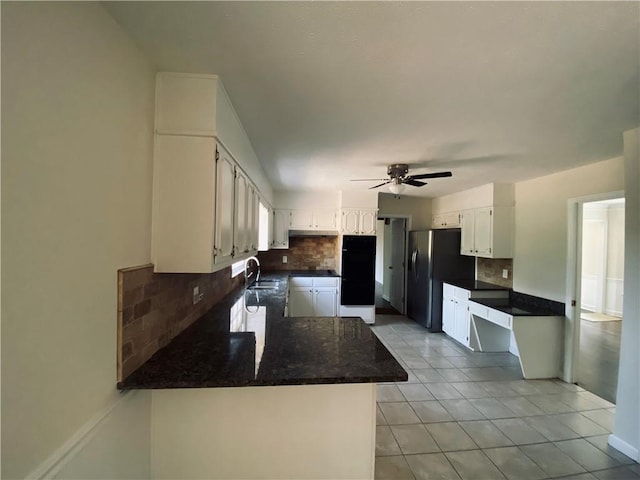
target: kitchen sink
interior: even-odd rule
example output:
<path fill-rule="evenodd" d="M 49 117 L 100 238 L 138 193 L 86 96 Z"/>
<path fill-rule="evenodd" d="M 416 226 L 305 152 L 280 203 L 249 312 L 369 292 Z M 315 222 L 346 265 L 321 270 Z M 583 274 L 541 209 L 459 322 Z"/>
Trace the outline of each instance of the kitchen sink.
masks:
<path fill-rule="evenodd" d="M 260 280 L 256 282 L 255 282 L 246 288 L 252 290 L 257 289 L 276 289 L 279 287 L 279 283 L 281 283 L 277 280 Z"/>

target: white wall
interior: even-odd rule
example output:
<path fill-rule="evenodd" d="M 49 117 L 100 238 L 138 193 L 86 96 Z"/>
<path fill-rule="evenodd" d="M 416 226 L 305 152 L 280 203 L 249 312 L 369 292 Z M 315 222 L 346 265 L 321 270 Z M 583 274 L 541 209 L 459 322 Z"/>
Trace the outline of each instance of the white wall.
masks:
<path fill-rule="evenodd" d="M 516 206 L 515 211 L 515 246 L 513 282 L 513 290 L 562 302 L 566 300 L 566 287 L 568 200 L 572 198 L 601 193 L 620 191 L 624 189 L 624 160 L 620 157 L 530 180 L 517 183 L 515 187 Z"/>
<path fill-rule="evenodd" d="M 625 277 L 624 312 L 614 435 L 610 441 L 615 447 L 638 460 L 638 453 L 640 424 L 638 407 L 639 401 L 638 353 L 640 340 L 639 328 L 640 268 L 640 170 L 638 156 L 638 130 L 625 133 L 625 158 L 617 158 L 515 184 L 516 206 L 514 274 L 514 290 L 563 302 L 566 302 L 566 287 L 568 200 L 581 197 L 624 190 L 626 202 L 625 229 Z"/>
<path fill-rule="evenodd" d="M 22 478 L 32 472 L 98 413 L 116 401 L 116 316 L 117 268 L 149 263 L 154 85 L 154 69 L 98 3 L 2 3 L 2 198 L 3 208 L 2 329 L 2 478 Z M 131 403 L 135 418 L 150 415 L 150 401 Z M 110 447 L 113 455 L 128 444 L 115 438 Z M 149 471 L 143 452 L 134 472 Z M 94 471 L 113 471 L 97 463 Z M 129 438 L 139 430 L 120 432 Z"/>
<path fill-rule="evenodd" d="M 429 229 L 431 226 L 432 216 L 431 199 L 422 197 L 399 196 L 399 198 L 394 195 L 385 193 L 379 193 L 378 198 L 378 212 L 379 216 L 410 216 L 407 225 L 407 230 L 418 230 Z"/>
<path fill-rule="evenodd" d="M 274 208 L 293 209 L 339 209 L 341 196 L 340 191 L 308 192 L 276 191 L 274 194 Z"/>
<path fill-rule="evenodd" d="M 75 448 L 70 449 L 69 458 L 64 458 L 54 478 L 62 480 L 111 479 L 141 479 L 150 478 L 151 452 L 150 446 L 151 432 L 151 421 L 150 408 L 152 391 L 148 390 L 128 391 L 117 404 L 92 431 L 83 437 Z"/>
<path fill-rule="evenodd" d="M 328 385 L 263 386 L 259 387 L 156 390 L 152 392 L 152 450 L 153 478 L 160 479 L 360 479 L 373 478 L 374 466 L 376 404 L 374 384 L 335 384 Z"/>
<path fill-rule="evenodd" d="M 625 176 L 625 239 L 624 316 L 622 328 L 615 425 L 613 434 L 610 438 L 610 444 L 640 462 L 640 377 L 640 367 L 640 321 L 640 147 L 640 129 L 624 132 Z"/>
<path fill-rule="evenodd" d="M 259 191 L 263 200 L 267 203 L 272 205 L 274 201 L 274 192 L 262 165 L 259 161 L 257 157 L 246 133 L 227 93 L 223 86 L 224 95 L 217 98 L 220 103 L 218 106 L 218 123 L 217 128 L 221 139 L 226 147 L 238 163 L 255 184 Z M 224 79 L 221 79 L 221 84 L 224 85 Z"/>

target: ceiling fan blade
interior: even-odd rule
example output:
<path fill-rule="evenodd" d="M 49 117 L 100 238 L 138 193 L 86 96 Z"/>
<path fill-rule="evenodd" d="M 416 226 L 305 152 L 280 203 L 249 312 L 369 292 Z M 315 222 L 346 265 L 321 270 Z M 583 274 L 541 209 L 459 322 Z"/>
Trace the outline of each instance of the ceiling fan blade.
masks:
<path fill-rule="evenodd" d="M 417 187 L 420 187 L 425 185 L 428 183 L 416 180 L 412 178 L 408 178 L 404 180 L 403 183 Z"/>
<path fill-rule="evenodd" d="M 390 183 L 391 183 L 391 180 L 387 180 L 389 181 L 386 181 L 380 184 L 369 188 L 370 189 L 374 189 Z"/>
<path fill-rule="evenodd" d="M 377 179 L 352 179 L 349 181 L 383 181 L 387 179 L 385 179 L 375 178 Z"/>
<path fill-rule="evenodd" d="M 449 171 L 445 172 L 439 172 L 422 174 L 412 175 L 406 178 L 411 179 L 423 179 L 432 178 L 451 177 L 452 175 L 453 174 Z"/>

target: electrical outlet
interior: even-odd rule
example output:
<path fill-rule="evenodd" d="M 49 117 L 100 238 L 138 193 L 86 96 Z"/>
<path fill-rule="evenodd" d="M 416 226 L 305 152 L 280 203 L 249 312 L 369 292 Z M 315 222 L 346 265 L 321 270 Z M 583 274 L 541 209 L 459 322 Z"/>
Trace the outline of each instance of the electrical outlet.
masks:
<path fill-rule="evenodd" d="M 200 293 L 199 288 L 199 286 L 195 286 L 193 289 L 193 303 L 194 305 L 201 301 L 203 299 L 204 295 L 205 294 Z"/>
<path fill-rule="evenodd" d="M 505 279 L 509 278 L 508 277 L 508 269 L 503 269 L 502 272 L 502 277 Z"/>
<path fill-rule="evenodd" d="M 288 262 L 288 259 L 286 255 L 283 255 L 282 259 L 282 263 L 285 264 Z"/>

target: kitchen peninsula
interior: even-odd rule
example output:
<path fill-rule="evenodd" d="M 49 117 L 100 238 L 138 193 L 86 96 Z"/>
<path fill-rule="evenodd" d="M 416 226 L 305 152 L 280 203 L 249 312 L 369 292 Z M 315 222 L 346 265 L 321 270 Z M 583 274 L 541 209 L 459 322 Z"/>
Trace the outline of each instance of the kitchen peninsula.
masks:
<path fill-rule="evenodd" d="M 263 275 L 266 289 L 236 289 L 118 385 L 119 389 L 152 389 L 153 454 L 157 460 L 155 476 L 161 478 L 373 478 L 375 440 L 375 382 L 407 380 L 407 373 L 361 319 L 333 317 L 284 317 L 288 272 Z M 331 275 L 331 272 L 318 272 L 313 275 Z"/>

